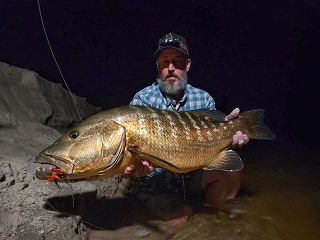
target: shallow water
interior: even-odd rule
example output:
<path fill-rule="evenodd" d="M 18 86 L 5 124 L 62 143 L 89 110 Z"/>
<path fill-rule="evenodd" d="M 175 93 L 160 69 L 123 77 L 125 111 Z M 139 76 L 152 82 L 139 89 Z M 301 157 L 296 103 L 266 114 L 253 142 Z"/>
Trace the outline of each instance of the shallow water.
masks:
<path fill-rule="evenodd" d="M 320 192 L 319 163 L 315 162 L 320 150 L 310 149 L 299 146 L 288 146 L 285 150 L 283 146 L 268 144 L 252 143 L 245 149 L 239 151 L 245 163 L 245 171 L 241 189 L 239 193 L 231 214 L 227 214 L 223 212 L 201 207 L 195 210 L 195 214 L 185 224 L 177 226 L 171 225 L 152 217 L 145 217 L 148 210 L 137 210 L 136 206 L 131 206 L 129 212 L 127 206 L 120 206 L 121 210 L 128 211 L 126 214 L 118 213 L 123 224 L 118 224 L 116 228 L 105 230 L 93 230 L 90 234 L 90 240 L 105 239 L 133 239 L 137 238 L 156 239 L 216 239 L 237 240 L 244 239 L 248 240 L 255 239 L 310 240 L 320 239 L 320 230 L 319 226 L 320 214 Z"/>

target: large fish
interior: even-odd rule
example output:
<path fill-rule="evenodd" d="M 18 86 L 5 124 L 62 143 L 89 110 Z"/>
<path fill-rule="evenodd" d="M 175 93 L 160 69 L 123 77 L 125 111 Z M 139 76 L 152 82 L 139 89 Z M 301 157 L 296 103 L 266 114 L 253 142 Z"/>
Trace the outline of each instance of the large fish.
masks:
<path fill-rule="evenodd" d="M 183 173 L 198 169 L 218 169 L 228 171 L 237 171 L 243 168 L 243 164 L 238 154 L 233 150 L 228 148 L 236 131 L 241 131 L 247 134 L 250 139 L 274 139 L 276 135 L 263 123 L 264 117 L 264 109 L 253 110 L 240 113 L 238 117 L 229 121 L 225 121 L 225 116 L 222 112 L 210 110 L 198 110 L 182 112 L 176 112 L 143 106 L 123 106 L 101 112 L 88 118 L 61 137 L 50 146 L 42 151 L 36 159 L 37 163 L 54 165 L 52 169 L 48 170 L 40 168 L 36 171 L 37 178 L 52 181 L 69 180 L 97 180 L 106 178 L 123 172 L 126 166 L 133 164 L 136 159 L 145 159 L 149 161 L 155 166 L 162 167 L 174 172 Z"/>

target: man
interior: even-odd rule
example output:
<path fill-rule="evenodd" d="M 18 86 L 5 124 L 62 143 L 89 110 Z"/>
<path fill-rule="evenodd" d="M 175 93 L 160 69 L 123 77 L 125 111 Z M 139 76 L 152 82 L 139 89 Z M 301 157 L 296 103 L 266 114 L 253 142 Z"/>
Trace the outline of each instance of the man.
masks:
<path fill-rule="evenodd" d="M 218 170 L 199 170 L 184 174 L 173 173 L 165 169 L 159 168 L 155 168 L 147 161 L 142 159 L 133 166 L 128 166 L 123 174 L 124 178 L 132 177 L 131 188 L 131 192 L 134 194 L 148 206 L 164 219 L 169 219 L 183 217 L 189 213 L 188 208 L 183 207 L 187 195 L 192 194 L 205 194 L 205 204 L 215 207 L 221 207 L 224 202 L 235 198 L 240 186 L 242 171 L 231 172 Z M 185 111 L 205 108 L 215 110 L 215 100 L 206 92 L 192 86 L 188 83 L 187 73 L 190 69 L 191 63 L 189 56 L 188 46 L 184 37 L 174 33 L 170 33 L 159 40 L 157 51 L 152 55 L 155 57 L 158 74 L 156 82 L 135 94 L 130 104 L 148 106 L 175 111 Z M 249 141 L 248 136 L 238 131 L 230 141 L 231 147 L 241 146 Z M 239 109 L 235 109 L 226 118 L 226 121 L 236 117 L 239 113 Z"/>

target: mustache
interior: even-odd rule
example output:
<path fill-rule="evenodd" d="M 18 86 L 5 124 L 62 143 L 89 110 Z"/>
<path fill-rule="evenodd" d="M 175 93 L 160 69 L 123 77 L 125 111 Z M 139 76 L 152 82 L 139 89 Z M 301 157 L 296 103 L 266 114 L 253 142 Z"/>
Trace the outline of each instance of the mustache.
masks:
<path fill-rule="evenodd" d="M 166 79 L 170 77 L 174 77 L 179 78 L 176 74 L 168 74 L 165 76 L 165 80 Z"/>

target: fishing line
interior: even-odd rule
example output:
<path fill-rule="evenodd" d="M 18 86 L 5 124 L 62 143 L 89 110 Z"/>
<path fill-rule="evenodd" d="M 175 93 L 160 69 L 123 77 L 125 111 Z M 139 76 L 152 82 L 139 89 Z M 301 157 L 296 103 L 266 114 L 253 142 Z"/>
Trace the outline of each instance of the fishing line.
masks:
<path fill-rule="evenodd" d="M 186 192 L 185 187 L 184 174 L 181 175 L 182 179 L 183 191 L 183 196 L 185 202 L 186 199 Z"/>
<path fill-rule="evenodd" d="M 71 182 L 69 178 L 67 177 L 66 179 L 70 182 L 68 182 L 63 179 L 61 179 L 62 181 L 68 185 L 71 189 L 72 193 L 71 192 L 72 200 L 72 206 L 74 209 L 75 205 L 75 201 L 74 192 L 72 187 L 70 183 Z M 62 213 L 67 215 L 71 217 L 73 216 L 73 215 L 67 212 L 60 211 L 55 208 L 48 200 L 49 199 L 45 199 L 43 200 L 49 204 L 49 205 L 54 211 Z M 110 229 L 106 229 L 93 224 L 83 220 L 81 216 L 79 214 L 78 216 L 80 217 L 80 221 L 86 224 L 101 230 L 105 230 L 107 231 Z M 121 176 L 116 178 L 118 182 L 118 186 L 114 193 L 112 197 L 114 197 L 119 187 L 120 182 L 122 181 L 122 177 Z M 61 190 L 57 182 L 56 183 L 57 185 L 59 190 L 61 191 Z"/>
<path fill-rule="evenodd" d="M 59 213 L 62 213 L 68 216 L 73 217 L 73 215 L 67 212 L 61 211 L 60 211 L 53 206 L 49 201 L 49 200 L 44 198 L 44 201 L 48 203 L 51 208 L 55 211 Z M 79 214 L 78 216 L 80 217 L 80 221 L 83 223 L 91 226 L 101 230 L 105 230 L 108 231 L 108 229 L 103 228 L 88 222 L 83 220 L 81 216 Z M 71 196 L 72 196 L 73 205 L 72 206 L 74 209 L 75 205 L 75 199 L 73 189 L 71 185 L 62 179 L 61 180 L 65 183 L 71 188 L 72 192 Z M 58 185 L 58 189 L 61 190 L 59 187 Z M 71 180 L 69 179 L 68 179 L 69 181 Z"/>
<path fill-rule="evenodd" d="M 73 189 L 71 185 L 69 183 L 65 182 L 71 189 L 72 202 L 72 206 L 74 209 L 75 205 L 75 201 Z M 58 186 L 59 190 L 60 190 L 60 189 Z"/>
<path fill-rule="evenodd" d="M 54 207 L 53 206 L 47 199 L 44 199 L 54 211 L 65 214 L 66 215 L 72 217 L 73 215 L 67 212 L 62 212 L 58 210 Z M 83 218 L 80 216 L 80 221 L 86 224 L 101 230 L 105 230 L 107 231 L 110 229 L 107 229 L 97 226 L 81 219 Z"/>
<path fill-rule="evenodd" d="M 55 56 L 50 43 L 46 30 L 43 19 L 41 10 L 40 1 L 41 0 L 37 0 L 40 18 L 42 26 L 48 45 L 55 63 L 68 91 L 69 91 L 70 95 L 72 99 L 78 115 L 81 121 L 83 121 L 80 114 L 75 100 L 67 83 L 65 79 L 58 63 Z M 86 224 L 101 230 L 109 230 L 90 223 L 86 221 L 82 220 L 82 218 L 80 217 L 81 219 L 79 220 L 85 224 Z M 70 184 L 69 185 L 70 181 L 68 178 L 69 182 L 63 181 L 64 182 L 71 188 L 72 192 L 72 207 L 76 206 L 75 205 L 75 201 L 73 189 L 71 185 Z M 58 211 L 47 199 L 44 199 L 54 211 L 58 212 L 62 212 L 61 211 Z M 72 217 L 72 215 L 66 212 L 63 212 L 65 214 L 71 217 Z"/>
<path fill-rule="evenodd" d="M 64 183 L 66 183 L 69 187 L 70 185 L 71 191 L 72 201 L 73 201 L 72 205 L 73 209 L 75 207 L 75 203 L 74 192 L 72 187 L 70 183 L 71 183 L 71 182 L 68 176 L 66 176 L 66 179 L 69 181 L 67 182 L 62 179 Z"/>
<path fill-rule="evenodd" d="M 50 43 L 46 30 L 43 19 L 40 4 L 40 0 L 37 0 L 39 12 L 41 22 L 44 33 L 49 47 L 53 58 L 55 63 L 62 78 L 65 84 L 65 85 L 69 92 L 74 104 L 78 115 L 81 121 L 83 121 L 83 120 L 80 115 L 76 102 L 73 96 L 65 79 L 58 63 L 55 56 Z"/>
<path fill-rule="evenodd" d="M 81 121 L 83 121 L 80 114 L 75 100 L 64 77 L 59 65 L 57 61 L 53 51 L 47 34 L 42 15 L 40 3 L 40 0 L 37 0 L 40 18 L 42 26 L 48 45 L 53 58 L 55 63 L 68 91 L 69 91 L 71 97 L 75 106 L 77 113 Z M 80 215 L 80 221 L 83 223 L 91 226 L 101 230 L 107 230 L 105 231 L 109 230 L 90 223 L 81 219 L 83 218 Z M 69 183 L 63 180 L 63 182 L 67 184 L 71 189 L 72 193 L 71 192 L 72 200 L 72 207 L 76 206 L 75 205 L 75 201 L 73 189 L 71 185 L 70 184 L 69 185 L 70 181 L 69 179 L 66 180 L 69 180 Z M 53 206 L 47 199 L 44 199 L 54 211 L 59 212 L 61 212 L 54 207 Z M 71 214 L 66 212 L 62 212 L 63 213 L 71 217 L 73 216 Z M 119 185 L 119 181 L 118 179 L 118 183 Z M 58 187 L 60 190 L 59 186 Z"/>

